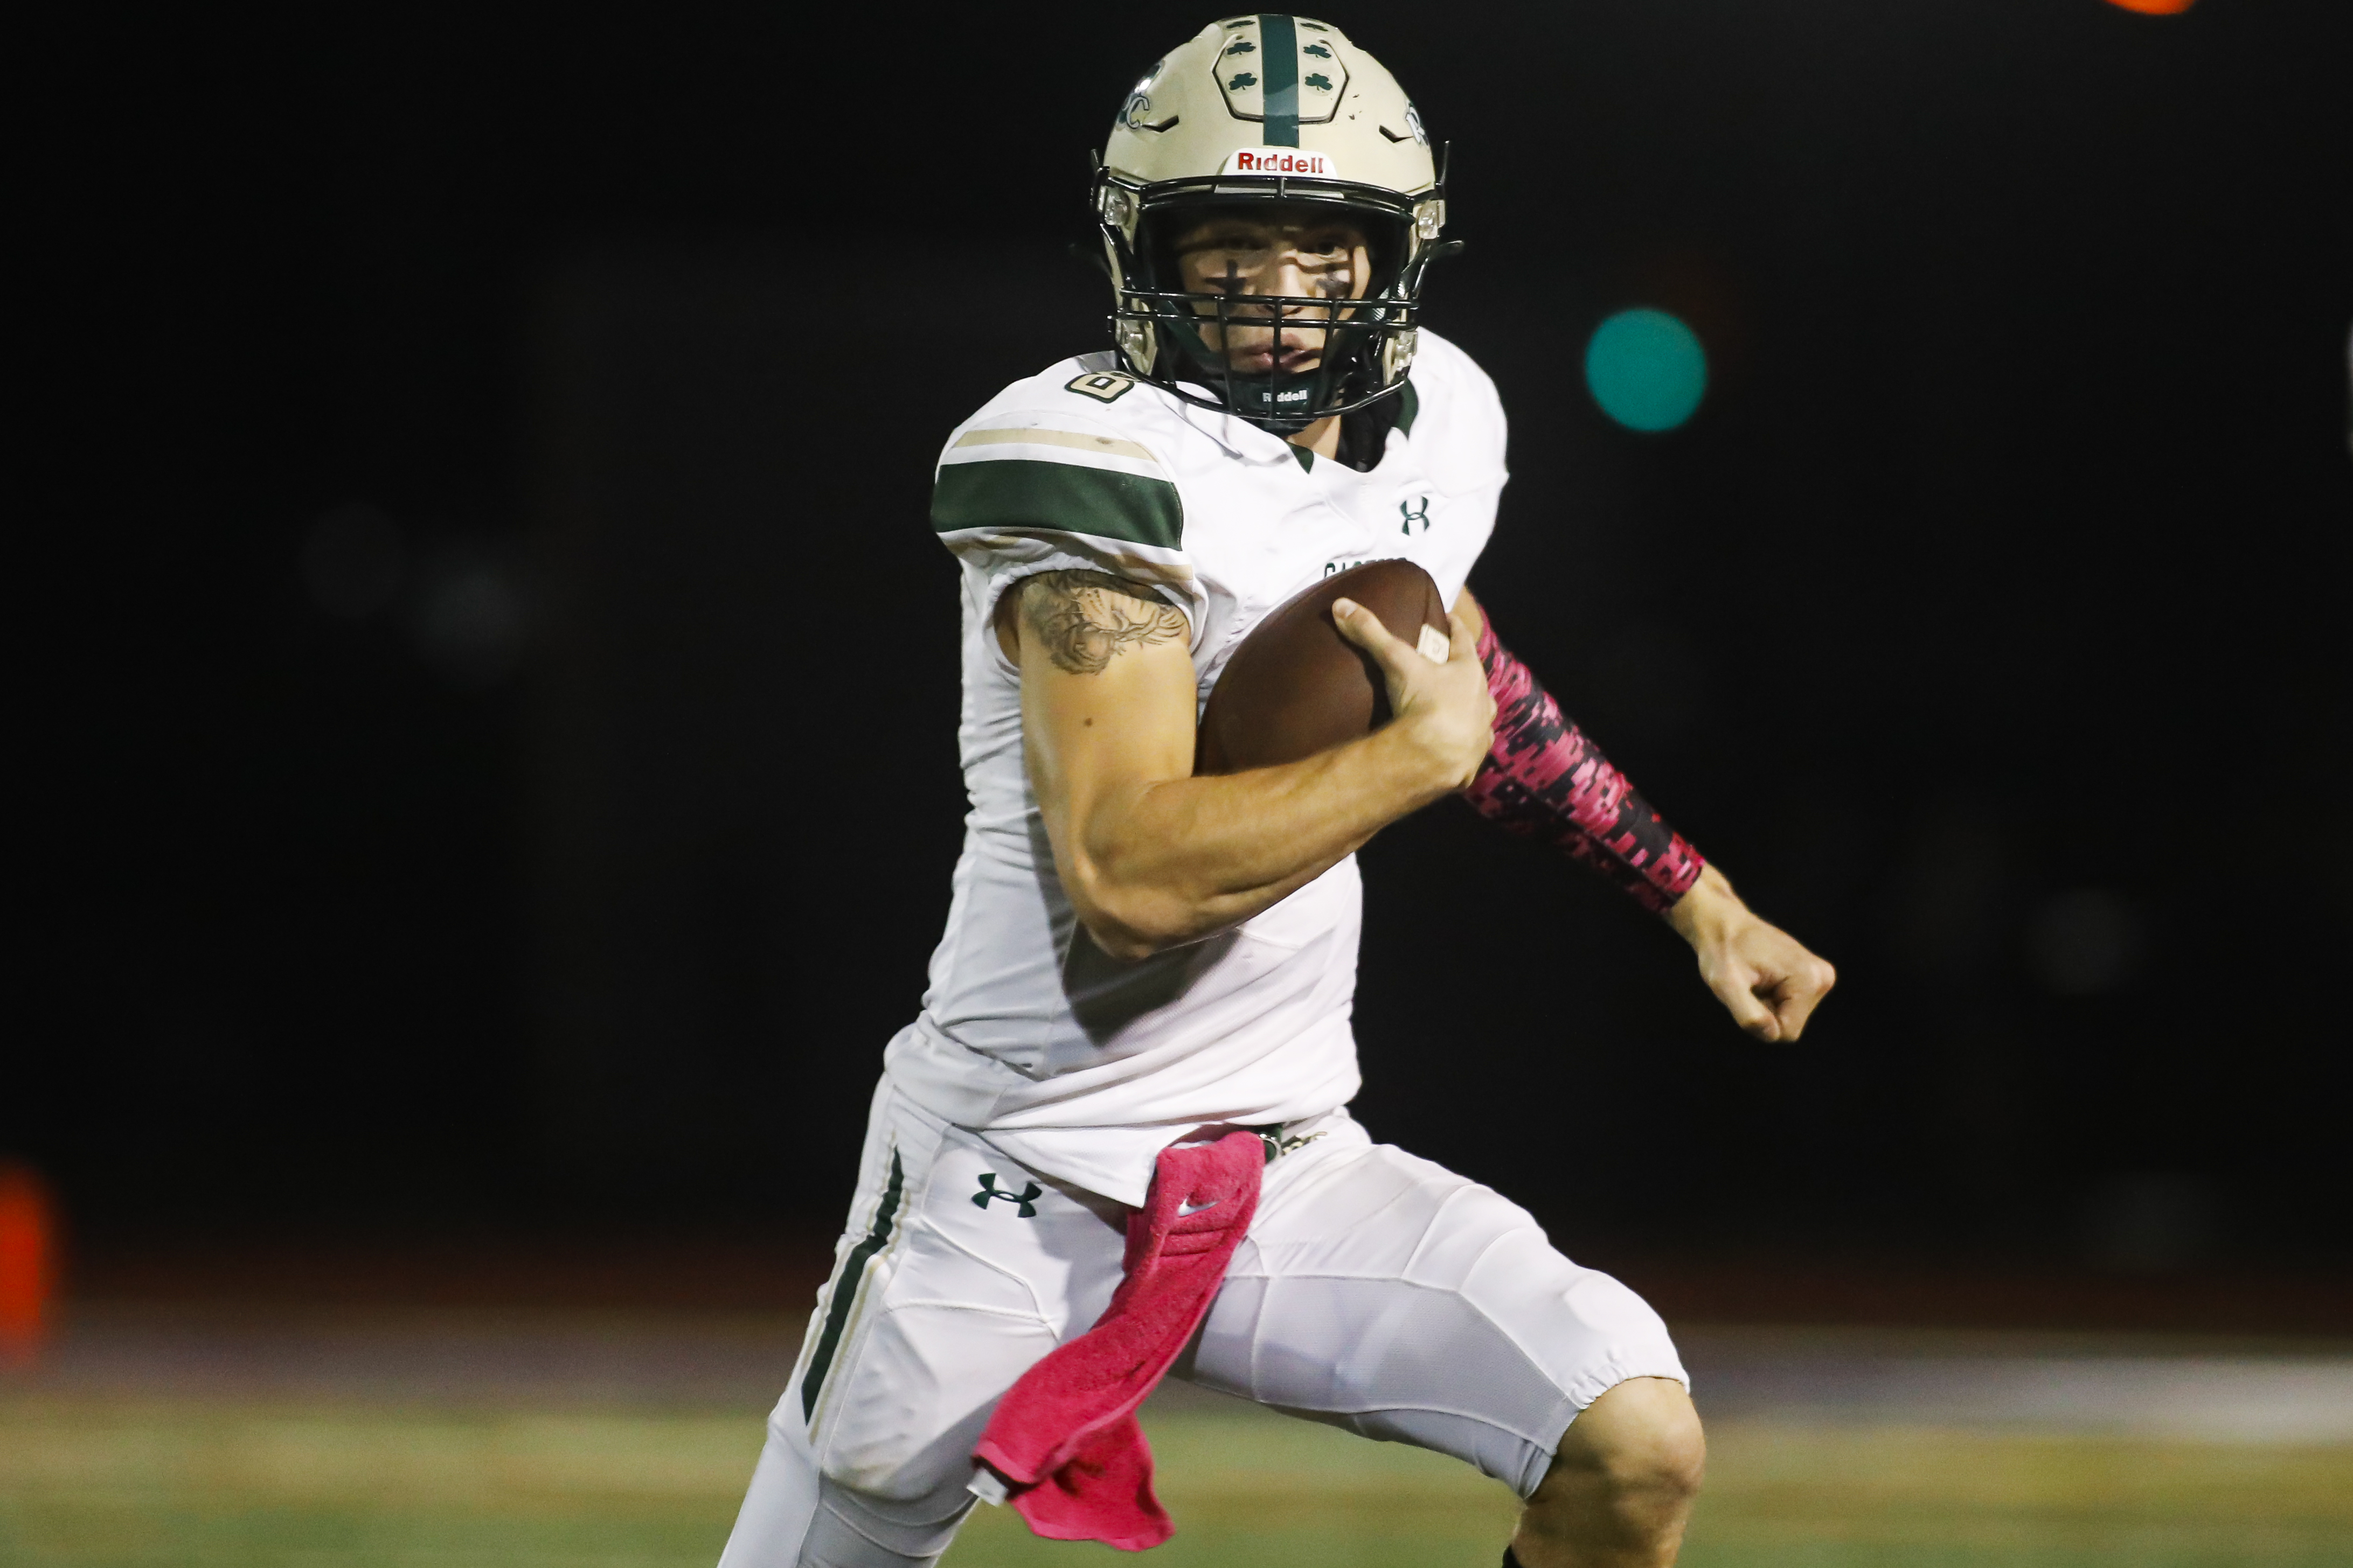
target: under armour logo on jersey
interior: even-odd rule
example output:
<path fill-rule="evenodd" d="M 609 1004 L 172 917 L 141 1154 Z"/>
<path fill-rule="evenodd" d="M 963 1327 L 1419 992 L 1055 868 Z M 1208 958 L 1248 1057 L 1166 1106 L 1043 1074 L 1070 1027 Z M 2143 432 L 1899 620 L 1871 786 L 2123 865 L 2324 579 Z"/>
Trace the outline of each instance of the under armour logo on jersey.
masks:
<path fill-rule="evenodd" d="M 1426 532 L 1430 525 L 1428 512 L 1430 497 L 1419 497 L 1418 505 L 1403 500 L 1398 503 L 1402 520 L 1400 533 L 1412 534 L 1416 522 Z"/>
<path fill-rule="evenodd" d="M 1042 1188 L 1034 1182 L 1026 1183 L 1024 1190 L 1018 1193 L 998 1188 L 994 1172 L 979 1174 L 979 1191 L 970 1199 L 976 1206 L 986 1210 L 992 1199 L 1002 1199 L 1016 1205 L 1018 1216 L 1026 1219 L 1036 1216 L 1035 1200 L 1042 1194 Z"/>

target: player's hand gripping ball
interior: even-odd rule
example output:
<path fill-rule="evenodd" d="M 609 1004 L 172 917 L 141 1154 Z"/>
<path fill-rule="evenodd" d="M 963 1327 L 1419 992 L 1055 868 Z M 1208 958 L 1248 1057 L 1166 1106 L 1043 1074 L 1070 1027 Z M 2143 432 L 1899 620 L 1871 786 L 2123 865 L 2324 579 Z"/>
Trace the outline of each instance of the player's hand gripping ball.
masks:
<path fill-rule="evenodd" d="M 1444 654 L 1450 620 L 1436 585 L 1426 571 L 1409 561 L 1384 559 L 1336 572 L 1275 609 L 1238 647 L 1213 689 L 1202 718 L 1196 754 L 1197 774 L 1228 773 L 1293 762 L 1363 736 L 1389 721 L 1390 710 L 1385 677 L 1372 658 L 1343 637 L 1333 618 L 1333 603 L 1344 596 L 1372 611 L 1390 633 L 1408 644 Z"/>

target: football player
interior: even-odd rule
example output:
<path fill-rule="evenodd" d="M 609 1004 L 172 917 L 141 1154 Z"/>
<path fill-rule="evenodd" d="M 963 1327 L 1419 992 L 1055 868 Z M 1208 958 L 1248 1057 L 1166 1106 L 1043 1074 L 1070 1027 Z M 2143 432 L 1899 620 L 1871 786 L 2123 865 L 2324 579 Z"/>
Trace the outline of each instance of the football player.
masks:
<path fill-rule="evenodd" d="M 1153 67 L 1118 111 L 1090 193 L 1113 282 L 1113 344 L 1013 384 L 949 436 L 937 466 L 933 522 L 963 570 L 961 755 L 971 804 L 949 914 L 919 1016 L 888 1045 L 850 1219 L 723 1560 L 724 1568 L 910 1568 L 939 1557 L 974 1501 L 974 1445 L 998 1398 L 1033 1363 L 1094 1324 L 1122 1279 L 1123 1226 L 1170 1144 L 1255 1130 L 1268 1147 L 1260 1206 L 1200 1331 L 1171 1374 L 1290 1412 L 1453 1455 L 1514 1488 L 1526 1504 L 1504 1561 L 1528 1568 L 1672 1563 L 1702 1469 L 1703 1441 L 1678 1354 L 1660 1317 L 1622 1283 L 1562 1257 L 1527 1213 L 1491 1190 L 1370 1137 L 1346 1109 L 1359 1083 L 1350 1018 L 1361 909 L 1356 850 L 1386 825 L 1449 794 L 1603 870 L 1692 943 L 1704 981 L 1754 1036 L 1794 1041 L 1833 977 L 1828 965 L 1764 921 L 1641 800 L 1498 640 L 1463 584 L 1490 531 L 1504 475 L 1505 423 L 1492 383 L 1461 351 L 1419 324 L 1423 270 L 1445 245 L 1442 174 L 1419 117 L 1388 71 L 1330 25 L 1261 14 L 1216 22 Z M 1343 599 L 1335 618 L 1385 674 L 1394 721 L 1296 764 L 1194 777 L 1197 714 L 1238 643 L 1275 607 L 1329 573 L 1387 556 L 1419 563 L 1452 605 L 1451 647 L 1417 650 Z"/>

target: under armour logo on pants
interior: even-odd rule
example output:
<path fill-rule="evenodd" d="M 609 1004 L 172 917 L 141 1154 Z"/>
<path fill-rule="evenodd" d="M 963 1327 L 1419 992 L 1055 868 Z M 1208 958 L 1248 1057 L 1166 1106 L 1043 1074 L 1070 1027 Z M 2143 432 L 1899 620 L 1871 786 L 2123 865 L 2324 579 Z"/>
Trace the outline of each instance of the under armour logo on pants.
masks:
<path fill-rule="evenodd" d="M 995 1173 L 986 1173 L 979 1175 L 979 1190 L 971 1199 L 975 1205 L 985 1210 L 992 1199 L 1001 1198 L 1017 1205 L 1018 1217 L 1026 1219 L 1036 1215 L 1034 1201 L 1042 1194 L 1042 1188 L 1034 1182 L 1026 1183 L 1024 1190 L 1018 1193 L 998 1188 Z"/>

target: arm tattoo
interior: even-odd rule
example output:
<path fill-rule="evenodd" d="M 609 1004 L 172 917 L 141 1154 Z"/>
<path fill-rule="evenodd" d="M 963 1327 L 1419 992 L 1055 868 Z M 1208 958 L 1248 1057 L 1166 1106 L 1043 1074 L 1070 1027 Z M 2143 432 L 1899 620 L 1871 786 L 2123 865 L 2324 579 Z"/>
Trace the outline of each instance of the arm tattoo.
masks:
<path fill-rule="evenodd" d="M 1072 674 L 1100 674 L 1124 648 L 1182 640 L 1188 630 L 1184 616 L 1146 588 L 1103 572 L 1063 570 L 1041 573 L 1021 583 L 1020 612 L 1026 627 L 1038 638 L 1057 668 Z"/>

